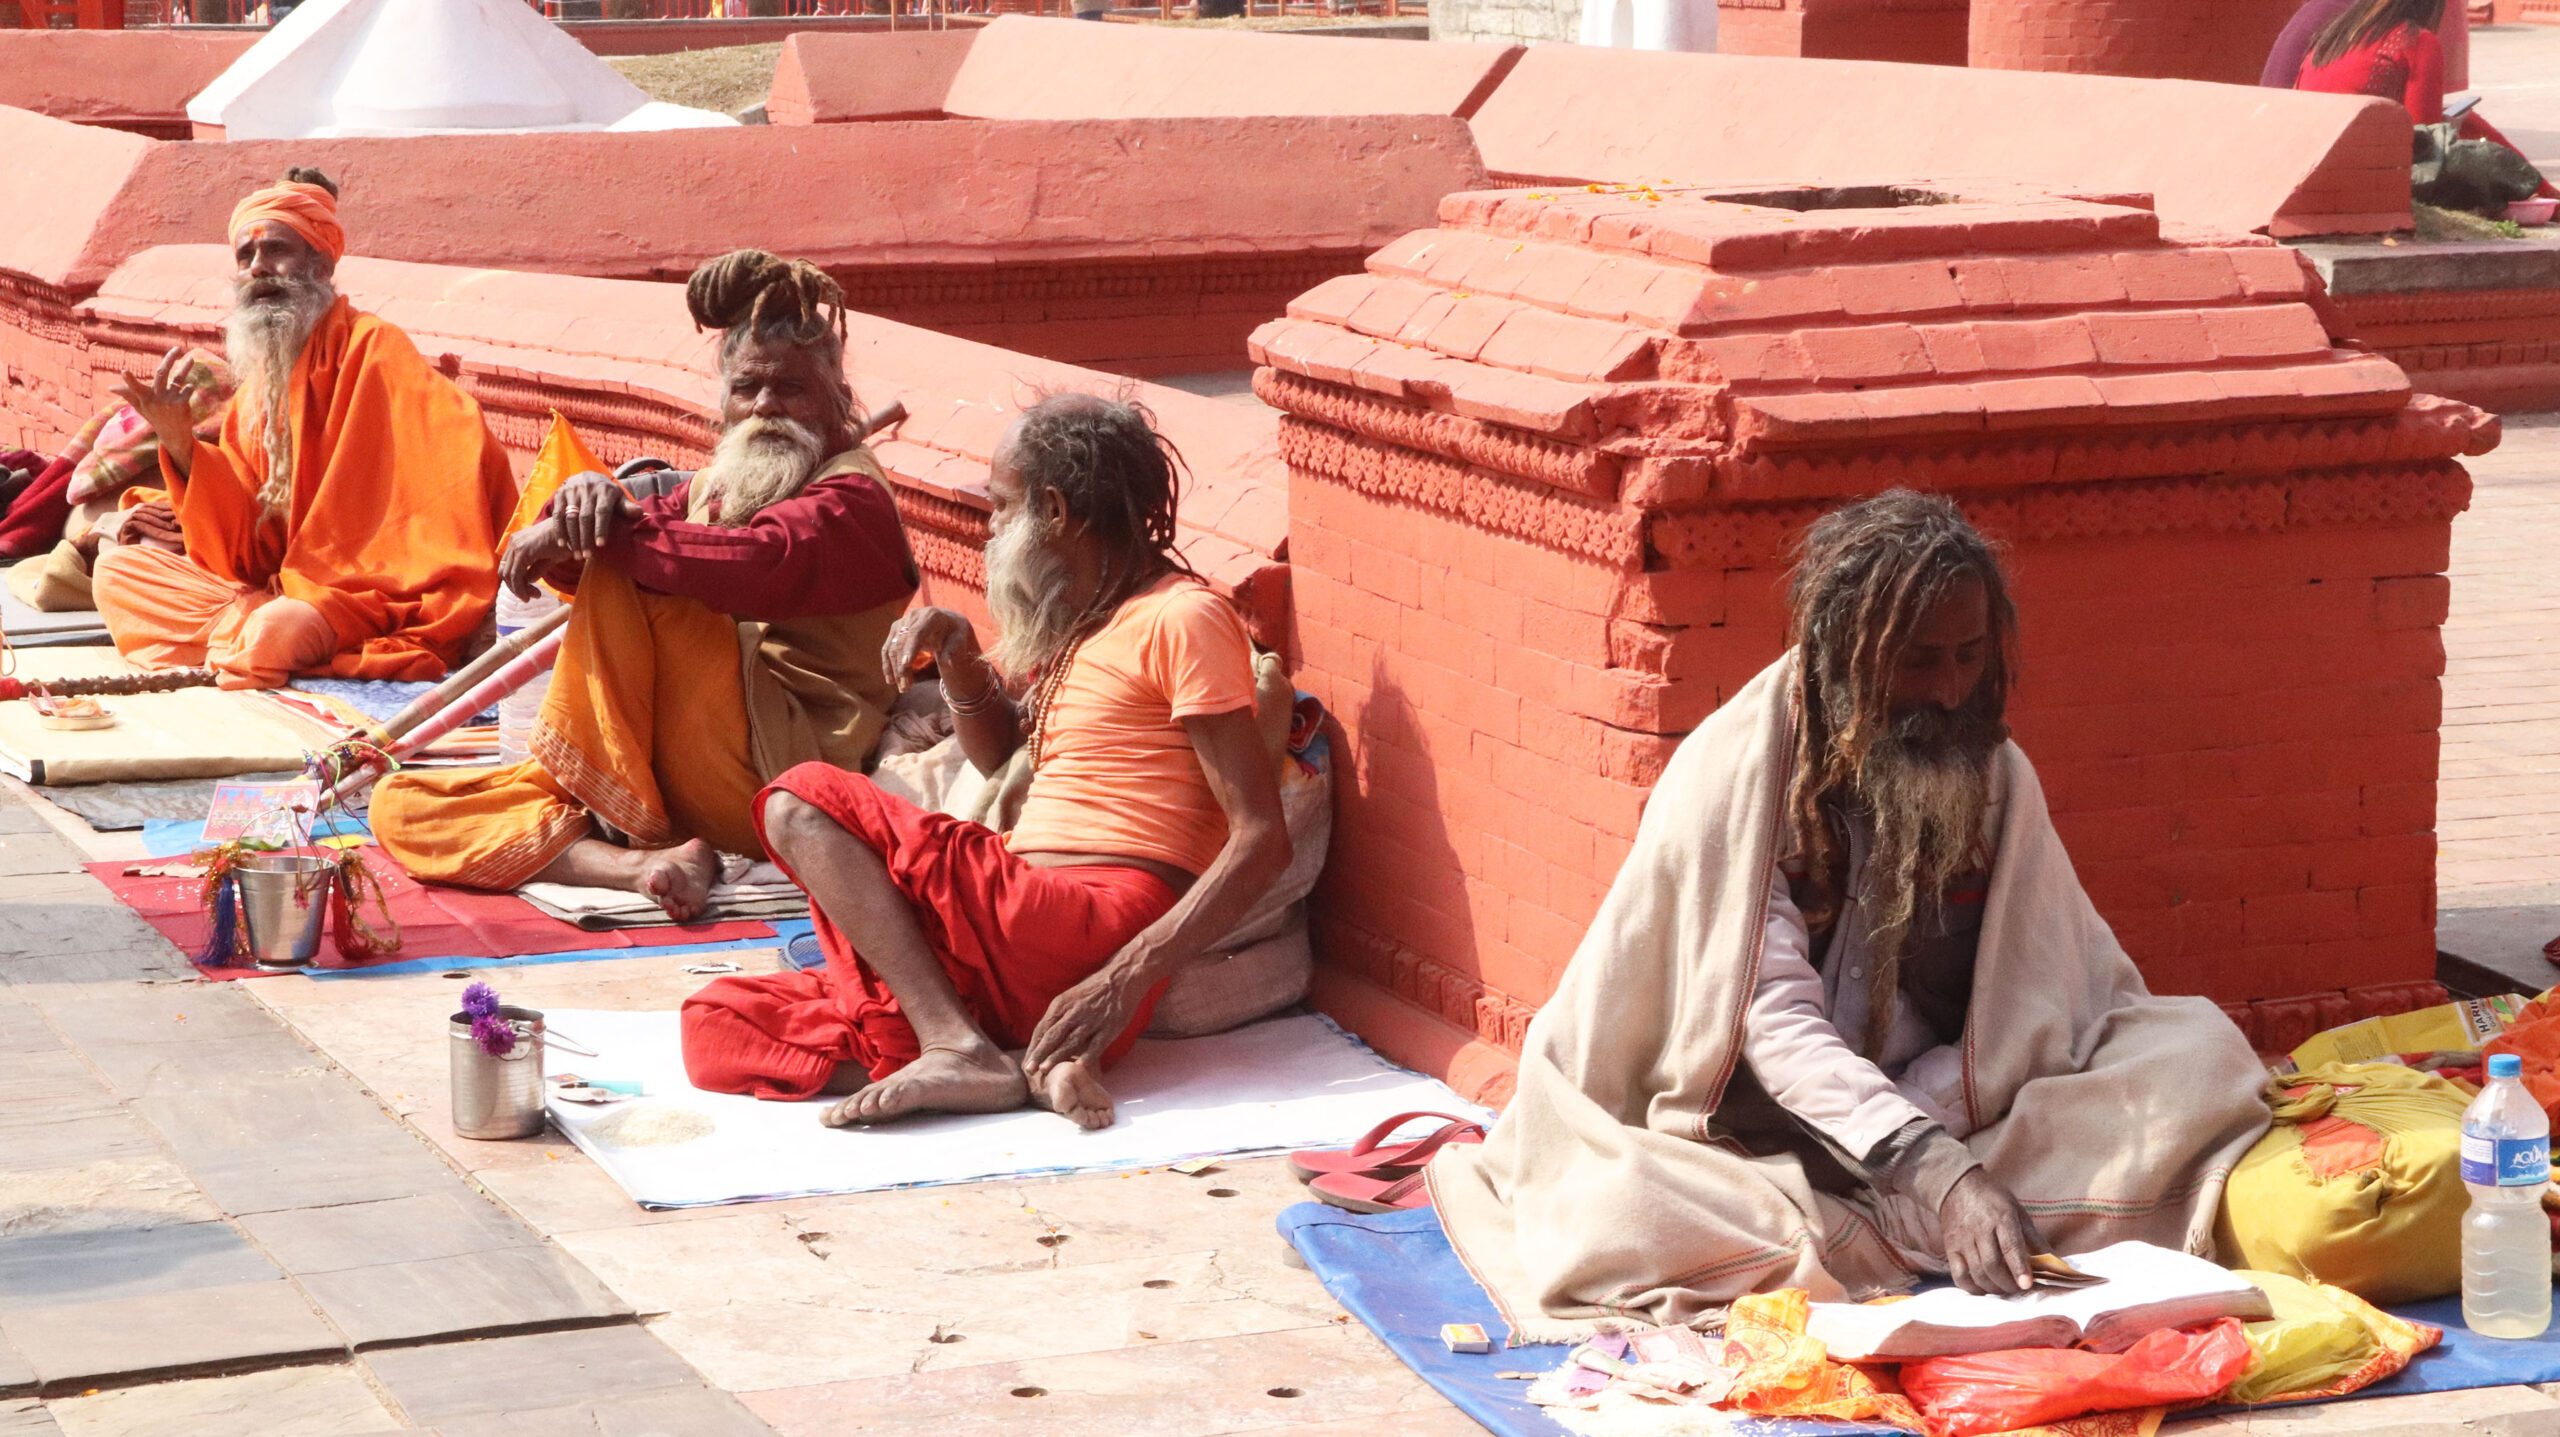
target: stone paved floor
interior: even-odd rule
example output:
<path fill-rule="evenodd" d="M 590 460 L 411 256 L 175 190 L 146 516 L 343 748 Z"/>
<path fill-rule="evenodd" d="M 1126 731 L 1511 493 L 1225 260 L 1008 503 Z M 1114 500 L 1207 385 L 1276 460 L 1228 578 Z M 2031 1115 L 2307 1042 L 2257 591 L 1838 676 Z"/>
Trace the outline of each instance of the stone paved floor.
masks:
<path fill-rule="evenodd" d="M 2446 627 L 2445 721 L 2439 788 L 2439 948 L 2492 967 L 2536 992 L 2560 978 L 2539 950 L 2560 932 L 2560 567 L 2552 561 L 2554 538 L 2560 538 L 2560 414 L 2507 416 L 2503 443 L 2489 455 L 2469 461 L 2475 485 L 2472 507 L 2454 525 L 2451 611 Z"/>
<path fill-rule="evenodd" d="M 0 796 L 0 1434 L 334 1437 L 379 1432 L 707 1437 L 736 1433 L 1395 1434 L 1448 1437 L 1478 1430 L 1397 1363 L 1290 1260 L 1271 1220 L 1300 1191 L 1275 1159 L 1225 1165 L 1193 1178 L 1167 1172 L 999 1183 L 666 1213 L 644 1213 L 565 1141 L 472 1142 L 449 1125 L 443 1025 L 462 985 L 438 975 L 330 983 L 287 977 L 207 985 L 77 864 L 140 856 L 132 835 L 103 835 L 14 788 Z M 515 969 L 501 979 L 508 999 L 538 1007 L 671 1008 L 700 982 L 675 957 Z"/>
<path fill-rule="evenodd" d="M 2515 24 L 2473 30 L 2472 89 L 2482 97 L 2481 113 L 2547 173 L 2560 173 L 2560 26 Z"/>
<path fill-rule="evenodd" d="M 422 1429 L 462 1434 L 625 1431 L 752 1433 L 764 1427 L 642 1325 L 635 1309 L 577 1258 L 511 1214 L 254 999 L 249 983 L 197 984 L 179 955 L 79 867 L 85 826 L 12 793 L 0 800 L 0 1394 L 0 1432 L 301 1437 Z"/>
<path fill-rule="evenodd" d="M 1288 1261 L 1270 1221 L 1298 1192 L 1276 1161 L 1237 1163 L 1194 1179 L 1169 1173 L 1025 1181 L 659 1214 L 642 1212 L 565 1142 L 471 1143 L 445 1123 L 442 1021 L 458 985 L 439 977 L 193 984 L 179 958 L 75 866 L 83 858 L 134 858 L 137 845 L 0 793 L 0 1437 L 349 1437 L 386 1432 L 637 1437 L 931 1433 L 1459 1437 L 1479 1429 L 1425 1389 Z M 2506 446 L 2475 464 L 2476 503 L 2456 526 L 2442 798 L 2443 946 L 2544 984 L 2555 974 L 2537 950 L 2560 929 L 2560 679 L 2546 674 L 2560 639 L 2560 416 L 2510 418 Z M 2512 1387 L 2171 1424 L 2171 1434 L 2241 1429 L 2267 1437 L 2560 1437 L 2560 1396 Z M 2535 156 L 2560 160 L 2560 27 L 2505 27 L 2479 33 L 2476 65 L 2492 115 Z M 639 958 L 511 972 L 508 996 L 537 1007 L 669 1008 L 694 982 L 672 959 Z"/>

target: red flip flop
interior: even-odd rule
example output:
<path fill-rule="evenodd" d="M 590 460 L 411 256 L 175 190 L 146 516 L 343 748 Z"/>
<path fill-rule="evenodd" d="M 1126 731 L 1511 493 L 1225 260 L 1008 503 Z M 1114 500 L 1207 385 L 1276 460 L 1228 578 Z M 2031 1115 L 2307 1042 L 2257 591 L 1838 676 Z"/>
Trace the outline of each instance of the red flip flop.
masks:
<path fill-rule="evenodd" d="M 1309 1184 L 1310 1192 L 1324 1203 L 1357 1213 L 1376 1214 L 1430 1207 L 1432 1202 L 1423 1171 L 1418 1169 L 1392 1179 L 1361 1174 L 1333 1173 L 1320 1175 Z"/>
<path fill-rule="evenodd" d="M 1420 1111 L 1399 1114 L 1380 1123 L 1346 1150 L 1300 1150 L 1289 1155 L 1288 1161 L 1293 1174 L 1304 1183 L 1326 1174 L 1382 1174 L 1395 1177 L 1424 1165 L 1439 1148 L 1453 1142 L 1480 1142 L 1485 1134 L 1481 1123 L 1436 1112 Z M 1389 1135 L 1410 1123 L 1423 1118 L 1443 1119 L 1442 1125 L 1422 1138 L 1381 1147 Z"/>

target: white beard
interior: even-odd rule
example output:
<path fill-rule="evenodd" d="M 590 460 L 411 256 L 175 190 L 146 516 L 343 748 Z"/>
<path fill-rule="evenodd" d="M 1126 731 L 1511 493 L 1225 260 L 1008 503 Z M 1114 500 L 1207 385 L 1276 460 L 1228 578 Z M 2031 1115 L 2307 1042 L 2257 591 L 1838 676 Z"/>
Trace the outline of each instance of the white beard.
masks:
<path fill-rule="evenodd" d="M 710 461 L 694 476 L 688 510 L 721 527 L 742 527 L 765 507 L 798 494 L 812 480 L 824 458 L 822 439 L 814 430 L 792 419 L 753 416 L 725 430 Z"/>
<path fill-rule="evenodd" d="M 291 502 L 294 462 L 291 422 L 291 386 L 293 371 L 314 327 L 336 301 L 334 286 L 327 280 L 287 279 L 284 294 L 238 299 L 225 324 L 225 354 L 239 381 L 235 400 L 261 434 L 269 463 L 258 496 L 262 519 L 282 514 Z"/>
<path fill-rule="evenodd" d="M 1067 591 L 1072 579 L 1062 559 L 1048 546 L 1055 527 L 1026 509 L 993 530 L 984 551 L 989 609 L 1001 633 L 988 655 L 1000 672 L 1019 683 L 1058 653 L 1070 639 L 1079 615 L 1070 608 Z"/>

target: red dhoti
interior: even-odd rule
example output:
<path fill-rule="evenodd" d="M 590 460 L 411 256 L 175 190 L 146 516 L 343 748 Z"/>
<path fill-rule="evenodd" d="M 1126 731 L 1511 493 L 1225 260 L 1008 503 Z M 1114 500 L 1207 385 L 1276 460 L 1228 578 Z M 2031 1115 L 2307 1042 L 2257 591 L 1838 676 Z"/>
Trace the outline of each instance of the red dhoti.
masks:
<path fill-rule="evenodd" d="M 1174 903 L 1178 895 L 1162 879 L 1138 869 L 1106 866 L 1039 867 L 1023 862 L 991 828 L 918 808 L 854 772 L 810 762 L 790 769 L 756 797 L 754 813 L 762 837 L 764 804 L 783 790 L 819 808 L 884 859 L 890 879 L 914 909 L 925 939 L 949 976 L 970 1019 L 1001 1048 L 1023 1048 L 1056 996 L 1098 970 Z M 826 962 L 823 970 L 720 978 L 687 1000 L 682 1011 L 683 1052 L 690 1080 L 699 1088 L 789 1101 L 813 1096 L 847 1060 L 861 1065 L 876 1082 L 917 1058 L 919 1042 L 895 997 L 821 910 L 812 909 Z M 1151 990 L 1126 1029 L 1103 1054 L 1106 1065 L 1124 1055 L 1147 1025 L 1157 994 Z"/>

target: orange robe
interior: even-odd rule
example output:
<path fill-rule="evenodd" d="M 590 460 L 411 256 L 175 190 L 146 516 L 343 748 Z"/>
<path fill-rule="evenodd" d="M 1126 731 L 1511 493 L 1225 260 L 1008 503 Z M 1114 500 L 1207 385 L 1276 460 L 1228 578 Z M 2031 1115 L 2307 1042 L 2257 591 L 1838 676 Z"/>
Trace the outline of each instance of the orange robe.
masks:
<path fill-rule="evenodd" d="M 700 837 L 725 853 L 762 853 L 751 807 L 760 786 L 799 763 L 818 760 L 857 771 L 866 766 L 895 697 L 879 666 L 889 627 L 910 603 L 918 578 L 886 481 L 866 450 L 835 455 L 800 494 L 769 506 L 744 528 L 711 528 L 686 487 L 642 505 L 641 519 L 585 565 L 526 764 L 487 770 L 431 770 L 394 774 L 375 787 L 369 819 L 379 844 L 417 879 L 499 891 L 523 885 L 601 824 L 628 846 L 657 849 Z"/>
<path fill-rule="evenodd" d="M 262 518 L 257 498 L 268 461 L 248 406 L 234 404 L 217 442 L 196 444 L 190 473 L 182 476 L 161 456 L 168 497 L 183 527 L 192 576 L 155 562 L 103 561 L 95 582 L 98 607 L 120 651 L 144 664 L 212 663 L 228 686 L 273 685 L 296 671 L 363 679 L 429 680 L 443 675 L 482 625 L 495 598 L 497 545 L 516 498 L 511 466 L 473 400 L 426 363 L 401 329 L 353 309 L 342 296 L 316 325 L 295 366 L 290 398 L 295 467 L 292 497 L 280 521 Z M 269 637 L 253 613 L 275 597 L 301 601 L 327 626 L 327 648 Z M 158 496 L 133 490 L 128 503 Z M 279 654 L 296 661 L 279 673 Z"/>

